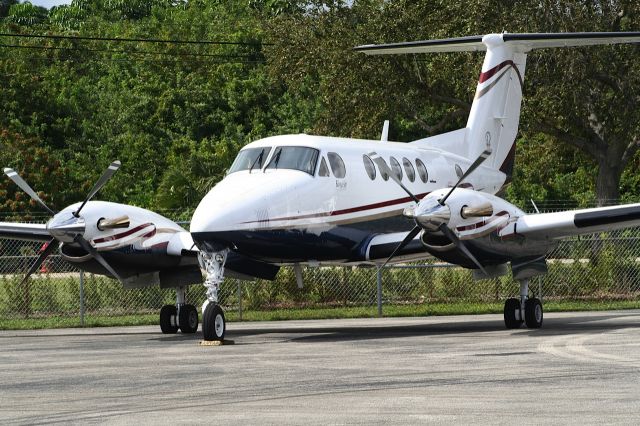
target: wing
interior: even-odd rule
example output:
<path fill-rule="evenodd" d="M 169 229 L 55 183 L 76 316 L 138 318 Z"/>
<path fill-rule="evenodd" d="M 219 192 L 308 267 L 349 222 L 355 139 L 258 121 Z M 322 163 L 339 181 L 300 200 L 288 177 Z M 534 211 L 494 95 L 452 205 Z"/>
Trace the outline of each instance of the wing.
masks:
<path fill-rule="evenodd" d="M 575 235 L 595 233 L 640 226 L 640 204 L 634 204 L 569 211 L 553 213 L 533 214 L 524 216 L 518 219 L 515 224 L 515 233 L 524 236 L 537 239 L 558 239 Z"/>
<path fill-rule="evenodd" d="M 45 224 L 14 223 L 10 222 L 0 222 L 0 238 L 14 239 L 36 241 L 48 241 L 52 238 L 46 228 Z"/>

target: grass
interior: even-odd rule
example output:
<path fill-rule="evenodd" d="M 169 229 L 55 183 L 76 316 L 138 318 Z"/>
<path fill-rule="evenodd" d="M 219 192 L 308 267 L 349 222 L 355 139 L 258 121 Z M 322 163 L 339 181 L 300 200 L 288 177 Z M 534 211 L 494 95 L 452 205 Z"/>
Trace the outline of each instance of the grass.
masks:
<path fill-rule="evenodd" d="M 317 319 L 356 318 L 378 317 L 377 307 L 373 306 L 363 307 L 311 308 L 282 309 L 263 311 L 244 311 L 242 317 L 242 321 L 312 320 Z M 383 317 L 433 316 L 473 314 L 500 314 L 503 310 L 503 303 L 454 302 L 450 303 L 432 303 L 405 305 L 383 305 Z M 640 309 L 640 300 L 581 300 L 577 301 L 548 301 L 544 303 L 545 312 L 587 311 L 633 309 Z M 0 330 L 15 330 L 81 327 L 79 317 L 66 317 L 31 318 L 24 319 L 0 319 Z M 143 325 L 158 325 L 158 314 L 140 314 L 115 316 L 99 315 L 86 315 L 84 327 L 132 326 Z M 229 311 L 225 314 L 229 322 L 239 321 L 238 311 Z"/>

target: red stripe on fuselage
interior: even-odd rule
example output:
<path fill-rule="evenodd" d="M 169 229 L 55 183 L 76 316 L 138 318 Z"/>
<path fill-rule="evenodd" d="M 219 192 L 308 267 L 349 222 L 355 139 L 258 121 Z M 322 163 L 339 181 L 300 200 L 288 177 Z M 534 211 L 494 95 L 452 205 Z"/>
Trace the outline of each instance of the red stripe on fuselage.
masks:
<path fill-rule="evenodd" d="M 335 216 L 347 214 L 376 209 L 393 205 L 407 203 L 413 200 L 409 197 L 405 197 L 403 198 L 397 199 L 361 206 L 329 212 L 324 212 L 305 215 L 267 219 L 255 221 L 241 222 L 244 223 L 260 223 L 287 220 L 294 220 L 310 218 Z M 429 194 L 430 193 L 425 193 L 421 194 L 417 194 L 416 197 L 420 199 Z"/>

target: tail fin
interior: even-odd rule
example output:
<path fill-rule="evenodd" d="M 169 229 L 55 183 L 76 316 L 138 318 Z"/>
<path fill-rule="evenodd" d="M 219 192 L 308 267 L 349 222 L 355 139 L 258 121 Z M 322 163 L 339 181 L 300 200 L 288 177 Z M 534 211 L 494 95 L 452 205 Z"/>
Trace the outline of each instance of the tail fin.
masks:
<path fill-rule="evenodd" d="M 355 50 L 369 55 L 469 51 L 486 51 L 481 73 L 466 128 L 413 142 L 447 150 L 471 159 L 477 158 L 488 146 L 493 151 L 485 164 L 504 172 L 509 180 L 513 170 L 515 157 L 515 139 L 518 129 L 525 69 L 526 55 L 531 49 L 640 42 L 640 32 L 610 33 L 493 34 L 437 40 L 433 40 L 377 45 L 356 46 Z"/>
<path fill-rule="evenodd" d="M 488 148 L 492 148 L 492 154 L 485 164 L 506 174 L 508 180 L 512 174 L 515 157 L 515 139 L 518 131 L 526 58 L 526 54 L 519 50 L 517 45 L 503 42 L 502 35 L 491 34 L 484 37 L 482 41 L 487 47 L 487 52 L 485 56 L 474 99 L 466 126 L 467 130 L 464 145 L 467 151 L 462 154 L 469 158 L 475 158 Z"/>

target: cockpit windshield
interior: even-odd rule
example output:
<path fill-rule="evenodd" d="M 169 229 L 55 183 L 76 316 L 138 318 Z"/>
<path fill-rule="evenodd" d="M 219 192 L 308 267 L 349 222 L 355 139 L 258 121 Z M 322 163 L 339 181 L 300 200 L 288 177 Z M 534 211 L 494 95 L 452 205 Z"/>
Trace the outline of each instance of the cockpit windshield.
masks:
<path fill-rule="evenodd" d="M 285 146 L 276 148 L 272 157 L 266 168 L 267 169 L 290 169 L 303 171 L 313 176 L 315 173 L 316 166 L 318 161 L 319 153 L 317 149 L 307 147 L 289 146 Z"/>
<path fill-rule="evenodd" d="M 239 152 L 228 173 L 232 173 L 245 170 L 260 170 L 267 158 L 272 147 L 265 147 L 263 148 L 251 148 L 242 150 Z"/>

